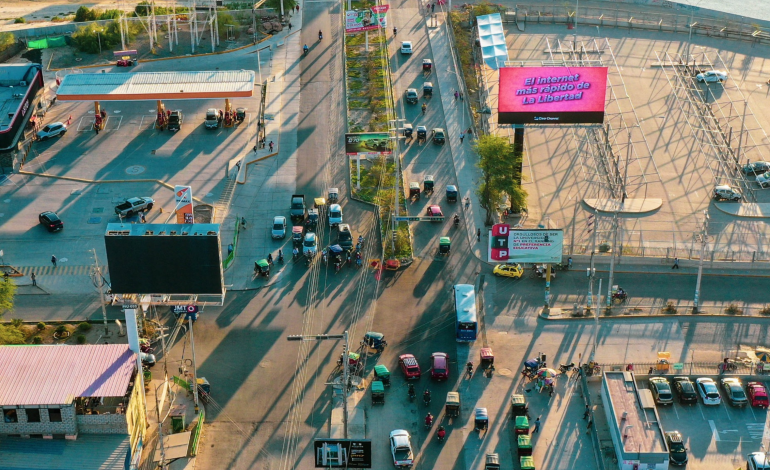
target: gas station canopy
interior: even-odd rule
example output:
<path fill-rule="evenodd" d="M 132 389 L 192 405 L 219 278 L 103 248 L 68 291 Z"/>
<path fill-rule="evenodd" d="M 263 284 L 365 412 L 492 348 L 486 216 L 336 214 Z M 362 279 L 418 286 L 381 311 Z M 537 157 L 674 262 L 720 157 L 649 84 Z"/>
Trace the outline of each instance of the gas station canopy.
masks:
<path fill-rule="evenodd" d="M 255 72 L 247 70 L 232 71 L 164 72 L 140 73 L 94 73 L 72 74 L 64 76 L 57 92 L 57 99 L 61 101 L 123 101 L 146 100 L 197 99 L 248 97 L 253 95 Z"/>

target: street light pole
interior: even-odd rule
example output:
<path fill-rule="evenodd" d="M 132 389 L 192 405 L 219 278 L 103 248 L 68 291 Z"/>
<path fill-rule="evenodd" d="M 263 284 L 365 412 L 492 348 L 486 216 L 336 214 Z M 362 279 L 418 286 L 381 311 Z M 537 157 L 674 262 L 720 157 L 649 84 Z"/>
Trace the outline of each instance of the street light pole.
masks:
<path fill-rule="evenodd" d="M 706 210 L 703 211 L 704 219 L 700 234 L 696 235 L 696 237 L 700 238 L 701 246 L 698 272 L 695 291 L 694 300 L 693 313 L 698 313 L 700 293 L 700 289 L 702 277 L 703 261 L 706 246 L 708 242 L 708 223 L 709 217 Z"/>
<path fill-rule="evenodd" d="M 97 36 L 99 45 L 99 53 L 101 56 L 102 51 L 100 39 L 100 34 L 101 30 L 99 29 L 97 29 L 96 32 L 97 32 Z"/>
<path fill-rule="evenodd" d="M 751 95 L 762 88 L 762 84 L 757 84 L 755 89 L 750 92 L 749 93 L 744 101 L 744 105 L 741 126 L 741 131 L 739 137 L 739 142 L 738 151 L 736 157 L 736 163 L 738 163 L 742 160 L 743 144 L 743 137 L 745 129 L 745 125 L 746 113 L 748 106 L 748 102 Z"/>
<path fill-rule="evenodd" d="M 343 412 L 344 438 L 348 439 L 348 406 L 347 402 L 349 373 L 349 360 L 348 356 L 349 346 L 349 335 L 347 329 L 343 334 L 331 335 L 327 334 L 309 335 L 291 335 L 286 337 L 286 341 L 313 341 L 334 340 L 343 339 L 343 353 L 342 357 L 343 363 L 343 381 L 342 385 L 343 395 Z"/>

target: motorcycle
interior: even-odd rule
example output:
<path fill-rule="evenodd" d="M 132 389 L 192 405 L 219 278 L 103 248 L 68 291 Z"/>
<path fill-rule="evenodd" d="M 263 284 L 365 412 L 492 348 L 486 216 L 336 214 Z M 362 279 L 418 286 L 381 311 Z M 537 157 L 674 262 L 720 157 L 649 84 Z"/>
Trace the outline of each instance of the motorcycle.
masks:
<path fill-rule="evenodd" d="M 309 51 L 309 49 L 307 45 L 304 45 L 303 50 L 304 51 L 304 55 L 307 55 Z"/>
<path fill-rule="evenodd" d="M 466 366 L 467 375 L 470 379 L 471 376 L 472 378 L 474 366 L 472 362 L 469 361 Z"/>
<path fill-rule="evenodd" d="M 446 432 L 443 426 L 441 426 L 438 431 L 437 434 L 437 438 L 439 442 L 443 442 L 445 438 L 446 434 Z"/>
<path fill-rule="evenodd" d="M 432 427 L 433 421 L 433 417 L 429 412 L 425 418 L 425 427 L 426 429 L 430 429 Z"/>
<path fill-rule="evenodd" d="M 612 296 L 613 301 L 617 300 L 621 303 L 625 302 L 627 299 L 627 293 L 624 291 L 617 291 L 619 292 L 615 292 Z"/>
<path fill-rule="evenodd" d="M 422 114 L 424 115 L 426 114 L 427 106 L 425 103 L 423 103 L 422 108 Z"/>
<path fill-rule="evenodd" d="M 425 390 L 423 397 L 424 404 L 428 407 L 431 401 L 431 395 L 430 390 Z"/>
<path fill-rule="evenodd" d="M 323 38 L 323 36 L 322 31 L 319 30 L 319 35 L 318 33 L 319 41 L 320 42 Z"/>
<path fill-rule="evenodd" d="M 283 255 L 281 251 L 280 250 L 277 259 L 280 264 L 282 264 L 284 263 L 284 259 Z"/>
<path fill-rule="evenodd" d="M 413 384 L 409 384 L 408 389 L 408 395 L 410 402 L 414 400 L 416 398 L 416 394 L 415 389 Z"/>
<path fill-rule="evenodd" d="M 460 221 L 460 219 L 458 215 L 455 215 L 454 218 L 454 225 L 455 227 L 459 227 Z"/>
<path fill-rule="evenodd" d="M 560 364 L 559 369 L 562 374 L 563 374 L 572 370 L 575 366 L 574 362 L 572 362 L 568 364 Z"/>
<path fill-rule="evenodd" d="M 341 268 L 341 264 L 339 262 L 335 262 L 335 274 L 339 272 Z"/>
<path fill-rule="evenodd" d="M 293 260 L 296 261 L 299 255 L 299 251 L 295 248 L 293 252 Z"/>

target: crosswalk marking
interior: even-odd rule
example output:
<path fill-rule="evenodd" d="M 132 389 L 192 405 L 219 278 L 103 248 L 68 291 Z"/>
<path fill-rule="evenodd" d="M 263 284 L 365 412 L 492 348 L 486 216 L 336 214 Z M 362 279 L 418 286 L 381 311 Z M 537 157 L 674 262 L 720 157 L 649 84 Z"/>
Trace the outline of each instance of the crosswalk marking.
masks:
<path fill-rule="evenodd" d="M 29 276 L 33 271 L 37 277 L 51 275 L 90 275 L 93 268 L 91 265 L 68 265 L 62 264 L 55 267 L 53 265 L 43 266 L 14 266 L 15 269 L 25 276 Z"/>
<path fill-rule="evenodd" d="M 765 426 L 764 423 L 746 423 L 747 430 L 751 438 L 755 440 L 762 440 L 764 433 Z"/>

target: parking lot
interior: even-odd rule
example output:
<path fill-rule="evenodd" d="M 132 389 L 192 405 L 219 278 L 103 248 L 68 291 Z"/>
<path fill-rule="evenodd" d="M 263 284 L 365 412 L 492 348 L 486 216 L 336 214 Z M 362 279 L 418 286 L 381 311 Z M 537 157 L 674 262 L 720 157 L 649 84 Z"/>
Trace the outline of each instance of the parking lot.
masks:
<path fill-rule="evenodd" d="M 722 404 L 705 406 L 699 396 L 697 404 L 680 404 L 676 393 L 674 393 L 674 405 L 656 405 L 664 432 L 677 430 L 681 433 L 687 449 L 689 461 L 687 467 L 692 470 L 705 469 L 713 470 L 722 469 L 727 470 L 745 466 L 747 454 L 762 451 L 761 446 L 767 415 L 766 409 L 748 406 L 738 407 L 731 405 L 719 380 L 730 375 L 717 377 L 711 377 L 717 384 L 722 400 Z M 648 380 L 638 380 L 640 387 L 649 388 Z M 741 378 L 744 388 L 749 380 Z M 699 376 L 691 376 L 693 383 Z M 665 376 L 671 381 L 672 376 Z"/>
<path fill-rule="evenodd" d="M 640 125 L 632 135 L 633 149 L 629 154 L 628 177 L 628 198 L 661 198 L 663 203 L 660 209 L 644 215 L 620 218 L 618 240 L 624 247 L 624 253 L 655 256 L 676 255 L 686 257 L 693 246 L 693 234 L 701 227 L 704 210 L 708 213 L 712 248 L 721 254 L 731 250 L 763 250 L 768 242 L 768 226 L 764 219 L 738 219 L 715 208 L 711 198 L 714 185 L 729 177 L 714 161 L 716 157 L 702 135 L 688 123 L 688 115 L 674 95 L 669 69 L 663 70 L 658 60 L 667 53 L 673 57 L 686 53 L 687 36 L 612 29 L 583 28 L 578 39 L 587 48 L 586 60 L 599 60 L 610 69 L 609 76 L 616 99 L 610 100 L 606 119 L 620 119 L 611 115 L 621 115 L 631 126 Z M 582 199 L 609 197 L 606 180 L 597 170 L 595 150 L 585 129 L 528 128 L 525 137 L 524 185 L 529 193 L 529 223 L 543 223 L 565 229 L 565 246 L 574 243 L 576 253 L 591 246 L 593 234 Z M 699 66 L 710 63 L 727 71 L 728 77 L 723 91 L 718 83 L 699 85 L 703 93 L 712 90 L 709 101 L 715 114 L 724 115 L 732 130 L 732 148 L 736 151 L 744 98 L 749 100 L 746 129 L 752 129 L 744 140 L 744 158 L 768 160 L 767 139 L 761 129 L 770 129 L 770 116 L 765 105 L 769 95 L 765 83 L 770 67 L 765 64 L 763 52 L 745 43 L 697 37 L 693 39 L 692 55 L 699 57 Z M 521 34 L 512 26 L 507 31 L 509 59 L 535 66 L 544 60 L 568 58 L 574 39 L 562 26 L 528 25 L 526 34 Z M 595 243 L 612 240 L 612 216 L 598 216 Z M 624 161 L 628 152 L 627 138 L 623 131 L 613 149 Z M 758 202 L 770 202 L 770 192 L 760 189 L 749 176 Z M 491 101 L 496 106 L 494 92 Z"/>

